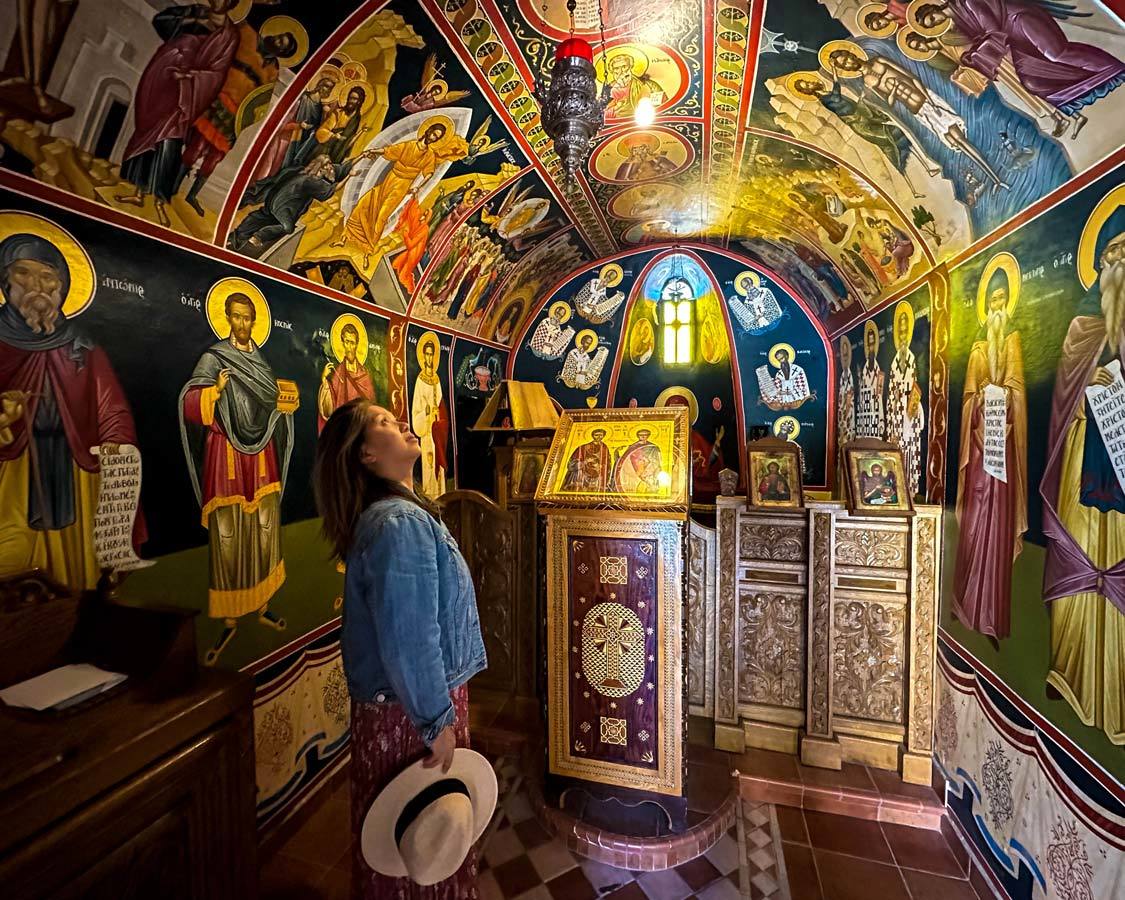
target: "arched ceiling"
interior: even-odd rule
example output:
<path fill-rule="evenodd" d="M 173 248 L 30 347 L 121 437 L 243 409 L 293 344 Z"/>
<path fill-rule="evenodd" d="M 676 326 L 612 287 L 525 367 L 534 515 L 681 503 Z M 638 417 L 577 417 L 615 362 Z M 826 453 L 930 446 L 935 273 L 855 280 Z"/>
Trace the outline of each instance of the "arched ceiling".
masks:
<path fill-rule="evenodd" d="M 853 320 L 941 261 L 959 253 L 1120 147 L 1125 109 L 1125 33 L 1118 18 L 1091 0 L 950 0 L 921 22 L 916 3 L 829 0 L 577 0 L 574 31 L 594 44 L 597 70 L 609 82 L 614 100 L 586 168 L 570 183 L 543 129 L 532 84 L 570 28 L 564 0 L 237 0 L 214 0 L 210 18 L 169 29 L 166 3 L 138 0 L 113 15 L 83 3 L 56 30 L 46 104 L 0 87 L 5 166 L 155 224 L 222 245 L 340 292 L 460 332 L 492 338 L 487 327 L 515 298 L 532 301 L 580 265 L 636 246 L 694 239 L 743 254 L 787 280 L 833 329 Z M 181 165 L 162 189 L 143 166 L 144 129 L 171 101 L 169 50 L 186 51 L 209 45 L 208 72 L 187 67 L 193 91 L 212 97 L 183 124 L 165 126 Z M 652 125 L 637 125 L 634 107 L 644 97 L 657 107 Z M 429 149 L 417 137 L 437 122 L 445 134 Z M 109 123 L 114 101 L 129 106 L 114 132 Z M 20 65 L 11 32 L 8 70 Z M 301 171 L 316 158 L 328 167 Z"/>

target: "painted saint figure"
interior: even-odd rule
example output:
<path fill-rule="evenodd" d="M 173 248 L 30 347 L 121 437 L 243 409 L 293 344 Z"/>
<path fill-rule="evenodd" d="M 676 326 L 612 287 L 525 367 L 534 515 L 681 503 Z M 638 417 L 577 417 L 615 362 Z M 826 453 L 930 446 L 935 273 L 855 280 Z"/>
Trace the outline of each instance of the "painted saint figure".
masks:
<path fill-rule="evenodd" d="M 840 338 L 839 353 L 839 374 L 837 394 L 837 447 L 841 448 L 856 438 L 856 410 L 855 379 L 852 367 L 852 347 L 849 339 L 845 336 Z M 841 460 L 837 473 L 838 483 L 842 485 L 845 476 Z"/>
<path fill-rule="evenodd" d="M 660 476 L 663 470 L 662 455 L 658 446 L 649 440 L 652 432 L 648 429 L 637 429 L 635 441 L 623 449 L 619 448 L 615 456 L 612 478 L 614 491 L 629 494 L 657 493 L 661 487 Z"/>
<path fill-rule="evenodd" d="M 896 308 L 894 316 L 893 337 L 896 353 L 890 367 L 886 404 L 886 441 L 899 445 L 903 452 L 906 478 L 911 497 L 918 495 L 921 480 L 922 460 L 922 433 L 924 425 L 924 414 L 921 402 L 921 389 L 917 382 L 917 367 L 915 355 L 910 348 L 913 333 L 914 315 L 909 303 L 903 300 Z"/>
<path fill-rule="evenodd" d="M 758 486 L 758 495 L 760 500 L 769 501 L 786 501 L 791 499 L 791 490 L 788 480 L 785 475 L 781 473 L 779 463 L 772 461 L 767 464 L 767 471 L 760 480 Z"/>
<path fill-rule="evenodd" d="M 791 361 L 789 348 L 782 346 L 777 348 L 774 356 L 778 369 L 773 378 L 776 398 L 787 407 L 798 405 L 811 398 L 806 374 L 803 367 Z"/>
<path fill-rule="evenodd" d="M 165 228 L 171 224 L 164 206 L 175 196 L 178 185 L 184 142 L 192 125 L 209 107 L 218 95 L 239 45 L 239 27 L 230 20 L 228 13 L 236 0 L 215 0 L 210 6 L 196 4 L 171 6 L 153 16 L 153 27 L 163 42 L 143 69 L 133 100 L 134 129 L 123 155 L 121 178 L 135 186 L 134 194 L 114 196 L 117 201 L 142 206 L 147 195 L 153 196 L 158 220 Z"/>
<path fill-rule="evenodd" d="M 1047 548 L 1043 595 L 1050 608 L 1051 641 L 1048 685 L 1063 696 L 1084 724 L 1101 729 L 1114 745 L 1125 745 L 1125 704 L 1121 690 L 1125 680 L 1125 496 L 1086 394 L 1087 387 L 1109 385 L 1114 379 L 1108 365 L 1125 362 L 1125 209 L 1118 206 L 1094 235 L 1092 225 L 1103 211 L 1096 207 L 1081 237 L 1079 259 L 1092 242 L 1095 273 L 1080 273 L 1089 291 L 1070 323 L 1057 370 L 1048 436 L 1046 465 L 1040 487 Z M 1112 194 L 1101 203 L 1121 201 Z"/>
<path fill-rule="evenodd" d="M 660 149 L 660 138 L 653 134 L 643 132 L 624 137 L 618 143 L 619 148 L 627 153 L 627 157 L 619 165 L 614 176 L 616 181 L 643 181 L 676 172 L 676 165 L 667 157 L 667 151 Z"/>
<path fill-rule="evenodd" d="M 600 382 L 600 377 L 609 353 L 608 347 L 598 347 L 598 337 L 591 329 L 579 333 L 575 341 L 576 345 L 568 353 L 561 372 L 557 377 L 568 387 L 581 390 L 596 389 Z"/>
<path fill-rule="evenodd" d="M 354 314 L 344 314 L 337 319 L 331 328 L 330 343 L 335 362 L 329 361 L 322 371 L 317 403 L 318 421 L 318 433 L 336 408 L 356 398 L 363 398 L 377 403 L 375 387 L 371 372 L 365 364 L 369 352 L 367 332 L 362 322 Z"/>
<path fill-rule="evenodd" d="M 604 441 L 607 433 L 605 429 L 597 428 L 590 433 L 591 440 L 575 448 L 567 462 L 561 490 L 565 492 L 604 493 L 609 489 L 611 475 L 610 452 Z"/>
<path fill-rule="evenodd" d="M 443 400 L 443 389 L 437 370 L 440 353 L 440 345 L 436 333 L 427 332 L 418 339 L 417 354 L 421 368 L 412 390 L 411 420 L 412 428 L 421 445 L 422 493 L 435 499 L 445 492 L 445 479 L 448 468 L 447 445 L 449 430 L 449 419 Z"/>
<path fill-rule="evenodd" d="M 1002 63 L 1010 55 L 1015 72 L 1022 86 L 1031 94 L 1047 102 L 1055 111 L 1057 138 L 1066 129 L 1068 116 L 1074 119 L 1073 137 L 1077 135 L 1088 120 L 1079 110 L 1094 103 L 1125 82 L 1125 64 L 1103 49 L 1069 39 L 1056 19 L 1068 19 L 1073 10 L 1063 5 L 1047 5 L 1017 0 L 948 0 L 920 5 L 916 13 L 917 23 L 929 33 L 940 32 L 951 21 L 959 37 L 970 42 L 960 55 L 960 64 L 976 70 L 991 80 L 996 80 Z"/>
<path fill-rule="evenodd" d="M 979 166 L 996 188 L 1007 188 L 980 151 L 968 140 L 965 122 L 941 97 L 931 92 L 914 76 L 893 61 L 883 57 L 868 58 L 865 51 L 852 44 L 850 48 L 840 47 L 829 51 L 827 60 L 834 74 L 841 74 L 845 77 L 860 77 L 865 88 L 881 98 L 893 109 L 897 103 L 902 105 L 920 125 L 930 131 L 954 153 L 964 154 Z"/>
<path fill-rule="evenodd" d="M 691 464 L 692 468 L 692 498 L 701 502 L 712 502 L 720 488 L 719 474 L 725 467 L 721 444 L 726 431 L 722 424 L 715 429 L 714 441 L 708 441 L 698 429 L 699 406 L 696 396 L 690 389 L 677 385 L 666 389 L 658 396 L 654 405 L 658 408 L 671 407 L 686 407 L 689 412 Z"/>
<path fill-rule="evenodd" d="M 179 397 L 180 430 L 190 475 L 209 540 L 208 616 L 224 619 L 224 630 L 204 660 L 212 666 L 234 635 L 239 617 L 257 611 L 260 623 L 282 631 L 286 622 L 269 610 L 269 602 L 285 581 L 286 573 L 282 556 L 280 507 L 293 446 L 293 415 L 297 400 L 283 400 L 277 379 L 259 347 L 269 333 L 269 307 L 254 284 L 232 277 L 215 284 L 208 298 L 208 316 L 219 340 L 203 353 Z"/>
<path fill-rule="evenodd" d="M 595 324 L 601 324 L 610 320 L 625 300 L 625 295 L 621 290 L 610 294 L 601 277 L 594 277 L 591 281 L 582 285 L 574 299 L 575 308 L 582 317 Z"/>
<path fill-rule="evenodd" d="M 894 472 L 889 470 L 885 474 L 881 464 L 875 463 L 870 465 L 869 471 L 860 473 L 860 494 L 862 502 L 869 505 L 878 505 L 895 504 L 899 503 L 897 482 Z"/>
<path fill-rule="evenodd" d="M 468 151 L 466 140 L 455 132 L 452 120 L 442 114 L 428 118 L 420 125 L 416 138 L 372 149 L 374 153 L 392 164 L 378 183 L 362 196 L 347 219 L 344 238 L 357 246 L 363 252 L 365 269 L 369 264 L 371 255 L 379 251 L 386 239 L 387 224 L 408 196 L 433 174 L 441 163 L 464 158 Z M 332 246 L 343 246 L 343 239 Z"/>
<path fill-rule="evenodd" d="M 85 252 L 67 233 L 35 217 L 27 216 L 29 232 L 11 234 L 0 243 L 0 344 L 0 573 L 9 574 L 39 568 L 59 583 L 77 591 L 95 589 L 100 575 L 94 544 L 94 519 L 98 495 L 99 453 L 116 454 L 121 444 L 137 444 L 131 409 L 105 352 L 77 330 L 73 320 L 93 297 L 95 275 Z M 138 511 L 131 539 L 135 552 L 147 538 L 143 516 Z"/>
<path fill-rule="evenodd" d="M 608 64 L 610 80 L 611 98 L 606 111 L 608 116 L 619 117 L 626 117 L 634 115 L 638 105 L 644 99 L 648 99 L 654 106 L 659 106 L 664 97 L 664 88 L 646 73 L 639 75 L 634 73 L 635 57 L 625 51 L 609 59 Z"/>
<path fill-rule="evenodd" d="M 978 291 L 978 313 L 982 331 L 970 349 L 963 393 L 956 508 L 959 531 L 953 587 L 952 610 L 957 619 L 967 627 L 998 640 L 1010 636 L 1012 567 L 1022 550 L 1024 534 L 1028 527 L 1027 490 L 1027 406 L 1020 332 L 1008 328 L 1020 287 L 1019 270 L 1014 267 L 1014 278 L 1001 269 L 994 273 L 1001 278 L 987 278 L 988 266 Z M 991 385 L 1003 390 L 1005 403 L 1004 478 L 998 478 L 985 470 L 985 389 Z"/>
<path fill-rule="evenodd" d="M 877 358 L 879 343 L 878 329 L 874 322 L 869 320 L 865 325 L 864 340 L 865 362 L 859 373 L 859 387 L 856 408 L 856 426 L 855 437 L 860 438 L 874 438 L 883 439 L 885 435 L 884 394 L 885 375 L 880 366 Z"/>
<path fill-rule="evenodd" d="M 783 317 L 783 312 L 774 294 L 770 288 L 761 284 L 761 278 L 756 272 L 746 271 L 735 279 L 736 294 L 728 298 L 728 306 L 735 320 L 742 330 L 754 335 L 764 334 L 776 327 Z"/>

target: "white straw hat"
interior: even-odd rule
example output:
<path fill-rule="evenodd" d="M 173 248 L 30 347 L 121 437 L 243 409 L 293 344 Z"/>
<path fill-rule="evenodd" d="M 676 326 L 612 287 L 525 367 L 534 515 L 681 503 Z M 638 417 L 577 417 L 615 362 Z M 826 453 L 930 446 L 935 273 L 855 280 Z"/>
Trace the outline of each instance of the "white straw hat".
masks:
<path fill-rule="evenodd" d="M 484 757 L 471 750 L 460 748 L 455 751 L 450 771 L 443 773 L 441 767 L 425 768 L 420 760 L 396 776 L 374 800 L 364 820 L 360 837 L 362 853 L 368 865 L 381 874 L 393 877 L 408 877 L 419 885 L 431 885 L 452 876 L 461 866 L 473 844 L 483 833 L 495 809 L 498 789 L 494 770 Z"/>

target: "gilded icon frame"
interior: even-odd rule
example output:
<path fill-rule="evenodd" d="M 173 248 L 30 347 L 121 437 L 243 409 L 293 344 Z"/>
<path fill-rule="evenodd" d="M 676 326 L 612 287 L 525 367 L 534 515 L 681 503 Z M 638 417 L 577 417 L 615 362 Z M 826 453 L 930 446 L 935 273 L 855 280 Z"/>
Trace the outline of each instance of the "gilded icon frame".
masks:
<path fill-rule="evenodd" d="M 848 508 L 850 513 L 860 515 L 891 516 L 908 517 L 914 514 L 913 502 L 909 493 L 904 456 L 900 447 L 894 444 L 873 439 L 862 439 L 850 442 L 841 448 L 844 464 Z M 881 502 L 869 502 L 865 497 L 864 478 L 873 475 L 870 468 L 874 465 L 879 465 L 894 475 L 894 499 Z"/>

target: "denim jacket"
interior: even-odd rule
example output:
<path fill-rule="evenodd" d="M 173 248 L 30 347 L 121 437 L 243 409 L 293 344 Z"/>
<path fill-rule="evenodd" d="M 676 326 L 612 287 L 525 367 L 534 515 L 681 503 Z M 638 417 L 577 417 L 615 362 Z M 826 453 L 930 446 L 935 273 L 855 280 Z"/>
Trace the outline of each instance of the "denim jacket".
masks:
<path fill-rule="evenodd" d="M 486 667 L 487 663 L 472 580 L 466 563 L 447 527 L 415 504 L 397 496 L 375 502 L 360 516 L 353 545 L 346 559 L 345 593 L 341 647 L 351 697 L 361 702 L 399 702 L 428 746 L 455 717 L 449 693 Z"/>

